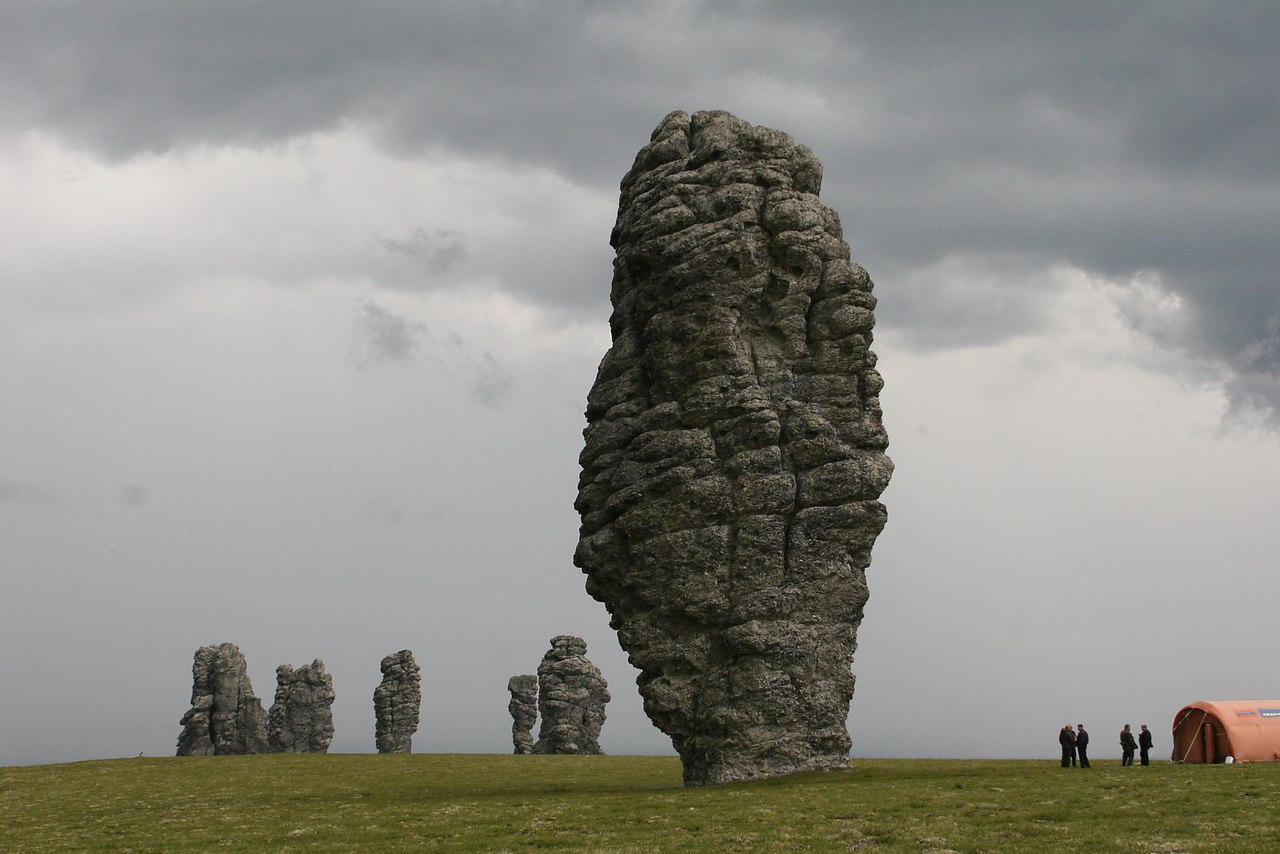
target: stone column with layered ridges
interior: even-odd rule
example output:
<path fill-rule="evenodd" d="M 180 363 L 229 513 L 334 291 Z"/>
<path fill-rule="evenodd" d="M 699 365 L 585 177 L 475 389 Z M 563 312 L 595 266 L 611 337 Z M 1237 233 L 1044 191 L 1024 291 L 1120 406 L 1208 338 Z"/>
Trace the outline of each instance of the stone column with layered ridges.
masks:
<path fill-rule="evenodd" d="M 606 605 L 622 646 L 635 666 L 646 713 L 672 740 L 683 761 L 686 784 L 699 785 L 845 765 L 850 746 L 846 723 L 854 686 L 851 665 L 867 595 L 866 570 L 887 512 L 878 499 L 893 473 L 878 399 L 882 383 L 871 348 L 876 300 L 866 270 L 851 261 L 838 215 L 819 201 L 822 167 L 812 152 L 780 131 L 752 125 L 724 112 L 673 113 L 662 120 L 622 181 L 614 244 L 612 341 L 588 398 L 578 502 L 582 528 L 574 562 L 587 574 L 587 592 Z"/>
<path fill-rule="evenodd" d="M 541 720 L 538 739 L 531 750 L 536 754 L 573 754 L 598 755 L 603 753 L 598 739 L 606 717 L 605 707 L 611 698 L 602 672 L 586 657 L 587 644 L 580 636 L 561 635 L 551 638 L 551 645 L 538 668 L 538 710 Z"/>
<path fill-rule="evenodd" d="M 177 756 L 202 755 L 255 754 L 267 751 L 266 716 L 260 700 L 255 695 L 248 675 L 245 657 L 234 643 L 199 647 L 194 656 L 191 707 L 179 721 L 182 728 L 177 747 Z"/>
<path fill-rule="evenodd" d="M 332 708 L 335 698 L 331 676 L 326 671 L 322 660 L 316 659 L 310 664 L 295 669 L 288 664 L 277 667 L 277 686 L 274 701 L 268 715 L 267 730 L 269 752 L 312 753 L 326 753 L 334 735 Z"/>
<path fill-rule="evenodd" d="M 412 737 L 419 727 L 421 699 L 420 669 L 411 651 L 406 649 L 382 658 L 380 665 L 382 679 L 374 693 L 376 747 L 379 753 L 412 753 Z"/>

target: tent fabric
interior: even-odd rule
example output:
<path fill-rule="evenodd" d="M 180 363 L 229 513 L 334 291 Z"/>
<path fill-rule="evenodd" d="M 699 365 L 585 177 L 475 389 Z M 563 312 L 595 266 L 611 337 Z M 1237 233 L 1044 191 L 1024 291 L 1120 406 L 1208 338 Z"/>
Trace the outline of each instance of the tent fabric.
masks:
<path fill-rule="evenodd" d="M 1234 762 L 1280 761 L 1280 700 L 1256 701 L 1201 701 L 1189 704 L 1178 712 L 1173 721 L 1173 750 L 1171 758 L 1175 761 L 1205 763 L 1223 763 L 1230 756 Z"/>

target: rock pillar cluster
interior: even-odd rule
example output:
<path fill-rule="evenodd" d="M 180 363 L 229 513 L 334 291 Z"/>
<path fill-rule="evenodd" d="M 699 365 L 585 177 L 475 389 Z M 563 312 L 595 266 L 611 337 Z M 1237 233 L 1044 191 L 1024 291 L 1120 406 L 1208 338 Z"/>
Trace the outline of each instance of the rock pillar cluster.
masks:
<path fill-rule="evenodd" d="M 326 753 L 334 733 L 331 707 L 335 698 L 331 676 L 325 670 L 323 662 L 317 659 L 310 664 L 295 669 L 288 664 L 277 667 L 277 686 L 273 704 L 268 715 L 267 734 L 269 752 Z"/>
<path fill-rule="evenodd" d="M 854 687 L 851 665 L 867 593 L 865 572 L 887 513 L 877 499 L 892 475 L 878 397 L 882 384 L 871 348 L 875 301 L 867 271 L 851 261 L 838 215 L 819 201 L 822 167 L 811 151 L 782 132 L 752 125 L 724 112 L 672 113 L 661 122 L 622 181 L 614 245 L 612 341 L 588 398 L 578 502 L 582 525 L 575 563 L 587 574 L 587 592 L 606 605 L 622 646 L 641 673 L 637 680 L 648 717 L 670 736 L 683 761 L 686 785 L 699 785 L 845 765 L 850 745 L 846 722 Z"/>
<path fill-rule="evenodd" d="M 419 725 L 421 699 L 420 670 L 411 651 L 406 649 L 382 658 L 380 666 L 383 679 L 375 690 L 373 700 L 376 720 L 375 729 L 376 744 L 379 753 L 411 753 L 411 740 Z"/>
<path fill-rule="evenodd" d="M 177 746 L 177 756 L 244 754 L 261 753 L 267 751 L 266 718 L 261 702 L 254 693 L 248 676 L 245 657 L 235 644 L 224 644 L 200 647 L 194 655 L 191 707 L 179 721 L 182 727 Z"/>
<path fill-rule="evenodd" d="M 598 668 L 586 658 L 587 643 L 581 637 L 562 635 L 551 638 L 551 646 L 538 668 L 538 710 L 541 716 L 540 736 L 531 751 L 536 754 L 581 754 L 596 755 L 602 753 L 598 740 L 605 718 L 605 706 L 610 699 L 606 681 Z"/>
<path fill-rule="evenodd" d="M 531 674 L 512 676 L 507 687 L 510 697 L 508 709 L 513 719 L 512 736 L 515 755 L 532 754 L 535 742 L 531 732 L 538 718 L 538 677 Z"/>

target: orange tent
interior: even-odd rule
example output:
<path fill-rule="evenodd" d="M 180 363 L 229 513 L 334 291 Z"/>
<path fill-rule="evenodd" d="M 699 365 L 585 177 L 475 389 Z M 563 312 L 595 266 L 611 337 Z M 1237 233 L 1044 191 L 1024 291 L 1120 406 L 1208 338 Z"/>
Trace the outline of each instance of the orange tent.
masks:
<path fill-rule="evenodd" d="M 1223 763 L 1229 756 L 1235 761 L 1280 761 L 1280 700 L 1262 701 L 1203 701 L 1190 704 L 1178 712 L 1173 721 L 1173 760 L 1200 763 Z"/>

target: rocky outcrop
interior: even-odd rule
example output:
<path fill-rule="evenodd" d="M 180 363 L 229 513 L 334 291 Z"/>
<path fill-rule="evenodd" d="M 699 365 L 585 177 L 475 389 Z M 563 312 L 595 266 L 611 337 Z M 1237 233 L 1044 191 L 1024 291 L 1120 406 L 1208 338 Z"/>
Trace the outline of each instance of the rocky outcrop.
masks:
<path fill-rule="evenodd" d="M 420 670 L 411 651 L 406 649 L 384 657 L 381 662 L 382 681 L 375 690 L 373 699 L 376 721 L 375 732 L 378 753 L 411 753 L 412 737 L 419 725 L 421 699 Z"/>
<path fill-rule="evenodd" d="M 585 657 L 587 644 L 581 637 L 562 635 L 551 638 L 551 646 L 538 668 L 538 708 L 541 718 L 539 737 L 531 751 L 536 754 L 585 754 L 594 755 L 602 753 L 598 740 L 605 718 L 605 706 L 610 699 L 606 681 L 598 668 Z"/>
<path fill-rule="evenodd" d="M 273 704 L 269 712 L 267 725 L 268 751 L 279 753 L 326 753 L 333 737 L 332 706 L 335 698 L 331 676 L 326 671 L 322 660 L 316 659 L 311 664 L 295 669 L 288 664 L 277 667 L 277 686 Z"/>
<path fill-rule="evenodd" d="M 536 675 L 526 674 L 511 677 L 507 687 L 510 697 L 508 709 L 513 720 L 512 731 L 514 754 L 531 754 L 535 743 L 531 732 L 537 720 L 538 710 L 538 679 Z"/>
<path fill-rule="evenodd" d="M 244 656 L 235 644 L 200 647 L 195 654 L 192 668 L 193 680 L 191 707 L 179 721 L 182 728 L 177 747 L 177 756 L 204 755 L 254 754 L 266 751 L 265 712 L 251 685 Z"/>
<path fill-rule="evenodd" d="M 850 748 L 846 722 L 855 682 L 850 669 L 867 594 L 865 571 L 887 514 L 877 499 L 892 475 L 878 397 L 882 384 L 871 348 L 875 301 L 867 272 L 851 261 L 838 215 L 819 201 L 822 167 L 811 151 L 777 130 L 756 127 L 723 112 L 674 113 L 664 118 L 622 182 L 614 245 L 612 344 L 589 395 L 578 506 L 582 523 L 575 563 L 587 573 L 587 591 L 607 606 L 623 647 L 636 667 L 646 713 L 672 740 L 683 761 L 686 785 L 698 785 L 844 765 Z"/>

